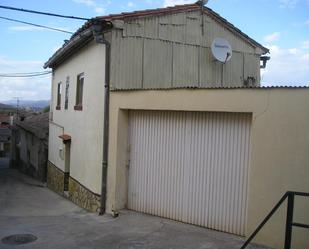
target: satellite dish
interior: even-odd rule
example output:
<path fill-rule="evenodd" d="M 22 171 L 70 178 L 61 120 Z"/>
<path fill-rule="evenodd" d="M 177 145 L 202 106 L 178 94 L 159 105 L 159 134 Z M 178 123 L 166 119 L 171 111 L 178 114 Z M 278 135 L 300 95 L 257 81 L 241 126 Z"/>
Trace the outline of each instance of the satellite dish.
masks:
<path fill-rule="evenodd" d="M 214 57 L 219 61 L 223 63 L 225 63 L 231 59 L 232 55 L 232 50 L 231 46 L 228 41 L 222 38 L 215 38 L 211 46 L 211 50 Z"/>

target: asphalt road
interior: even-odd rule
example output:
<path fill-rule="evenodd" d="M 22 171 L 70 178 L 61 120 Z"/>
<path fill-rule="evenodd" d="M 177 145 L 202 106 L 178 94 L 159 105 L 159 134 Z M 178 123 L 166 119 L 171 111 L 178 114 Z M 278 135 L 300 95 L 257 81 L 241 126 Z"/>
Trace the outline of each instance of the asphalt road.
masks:
<path fill-rule="evenodd" d="M 224 233 L 148 215 L 123 210 L 118 218 L 113 218 L 109 215 L 99 216 L 83 210 L 64 198 L 54 193 L 40 183 L 33 180 L 11 169 L 0 169 L 0 239 L 17 234 L 32 234 L 38 238 L 34 242 L 21 245 L 9 245 L 0 241 L 0 249 L 59 249 L 133 249 L 205 249 L 209 248 L 216 249 L 238 249 L 242 243 L 242 238 Z M 251 246 L 250 248 L 262 248 L 264 247 Z"/>
<path fill-rule="evenodd" d="M 5 169 L 9 167 L 9 158 L 7 157 L 0 157 L 0 170 L 3 169 Z"/>

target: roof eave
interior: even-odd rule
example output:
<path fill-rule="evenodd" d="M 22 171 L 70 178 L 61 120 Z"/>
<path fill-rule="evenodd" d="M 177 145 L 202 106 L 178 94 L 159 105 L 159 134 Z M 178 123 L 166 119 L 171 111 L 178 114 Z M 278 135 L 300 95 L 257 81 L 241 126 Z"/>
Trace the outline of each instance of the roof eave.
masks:
<path fill-rule="evenodd" d="M 56 51 L 53 55 L 44 65 L 44 69 L 48 68 L 53 68 L 59 64 L 64 60 L 70 56 L 77 50 L 89 43 L 89 42 L 93 40 L 92 30 L 89 28 L 72 38 L 69 42 L 64 44 L 60 49 Z"/>
<path fill-rule="evenodd" d="M 269 53 L 269 49 L 265 47 L 250 37 L 235 26 L 217 13 L 211 9 L 205 6 L 204 11 L 207 15 L 208 14 L 214 19 L 218 22 L 227 27 L 230 31 L 239 36 L 250 44 L 254 47 L 260 48 L 263 52 L 263 54 L 265 54 Z"/>
<path fill-rule="evenodd" d="M 99 20 L 96 18 L 92 19 L 91 19 L 85 23 L 83 27 L 77 30 L 72 36 L 69 41 L 62 46 L 59 50 L 55 52 L 51 58 L 43 65 L 45 69 L 49 67 L 54 68 L 64 61 L 66 59 L 73 54 L 78 50 L 86 45 L 91 41 L 94 39 L 93 34 L 93 27 L 95 27 L 95 25 L 102 25 L 102 31 L 106 31 L 112 28 L 112 25 L 110 21 L 103 20 Z"/>

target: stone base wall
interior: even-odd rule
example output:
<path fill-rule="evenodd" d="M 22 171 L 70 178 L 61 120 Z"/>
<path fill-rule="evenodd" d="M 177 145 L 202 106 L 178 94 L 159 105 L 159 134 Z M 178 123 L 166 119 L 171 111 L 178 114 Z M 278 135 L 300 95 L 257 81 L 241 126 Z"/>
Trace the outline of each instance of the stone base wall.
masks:
<path fill-rule="evenodd" d="M 89 211 L 98 213 L 100 208 L 100 197 L 99 195 L 92 192 L 83 186 L 77 181 L 71 177 L 69 179 L 69 199 L 76 204 L 81 207 Z"/>
<path fill-rule="evenodd" d="M 100 208 L 100 195 L 94 193 L 89 190 L 73 178 L 68 175 L 70 174 L 64 172 L 55 166 L 55 165 L 48 161 L 47 170 L 47 186 L 52 190 L 61 195 L 66 197 L 73 202 L 79 206 L 89 211 L 98 213 Z M 64 195 L 64 191 L 68 191 L 68 196 Z"/>
<path fill-rule="evenodd" d="M 65 172 L 64 175 L 64 191 L 68 191 L 69 189 L 69 179 L 70 177 L 69 172 Z"/>
<path fill-rule="evenodd" d="M 67 177 L 68 179 L 68 174 L 66 174 L 61 170 L 59 169 L 53 164 L 49 161 L 48 160 L 47 171 L 47 186 L 52 190 L 61 195 L 63 195 L 65 190 L 65 183 Z"/>

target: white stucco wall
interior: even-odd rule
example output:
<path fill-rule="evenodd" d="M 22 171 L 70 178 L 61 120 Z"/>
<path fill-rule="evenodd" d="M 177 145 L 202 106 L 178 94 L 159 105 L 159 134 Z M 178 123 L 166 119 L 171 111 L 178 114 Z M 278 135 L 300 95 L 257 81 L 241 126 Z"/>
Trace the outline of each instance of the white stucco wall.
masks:
<path fill-rule="evenodd" d="M 63 134 L 67 134 L 71 136 L 70 176 L 78 181 L 94 193 L 100 194 L 101 182 L 102 154 L 103 140 L 102 142 L 103 132 L 103 118 L 104 96 L 105 64 L 105 45 L 97 44 L 93 41 L 54 70 L 52 86 L 51 116 L 49 138 L 49 160 L 60 169 L 64 172 L 64 160 L 59 157 L 59 148 L 64 147 L 62 141 L 58 136 Z M 83 105 L 83 109 L 80 111 L 74 110 L 76 98 L 76 87 L 77 75 L 84 72 Z M 65 97 L 65 83 L 68 75 L 70 78 L 68 111 L 64 109 Z M 56 110 L 57 86 L 58 82 L 62 82 L 61 110 Z"/>

